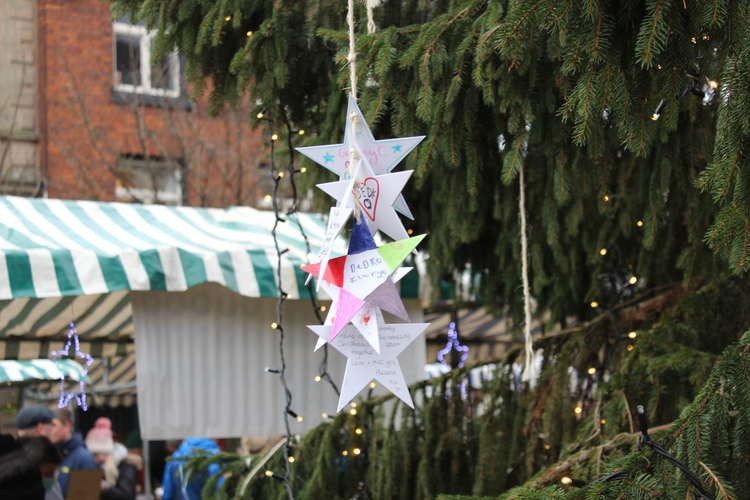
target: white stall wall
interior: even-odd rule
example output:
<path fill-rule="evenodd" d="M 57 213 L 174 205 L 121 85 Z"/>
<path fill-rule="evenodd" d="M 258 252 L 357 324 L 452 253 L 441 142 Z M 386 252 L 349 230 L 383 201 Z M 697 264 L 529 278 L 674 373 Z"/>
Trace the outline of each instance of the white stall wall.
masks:
<path fill-rule="evenodd" d="M 145 439 L 177 439 L 189 437 L 213 437 L 270 436 L 284 433 L 283 410 L 285 402 L 279 376 L 264 372 L 266 366 L 276 368 L 280 366 L 278 334 L 268 326 L 275 318 L 275 300 L 242 297 L 223 287 L 208 283 L 183 292 L 132 292 L 132 304 L 135 335 L 138 405 L 141 433 Z M 305 300 L 288 300 L 284 308 L 285 346 L 288 378 L 293 397 L 292 410 L 305 417 L 302 423 L 292 420 L 292 431 L 299 434 L 322 422 L 321 413 L 335 414 L 337 397 L 329 385 L 314 381 L 324 350 L 314 353 L 315 335 L 304 326 L 316 322 L 310 302 Z M 420 337 L 399 357 L 408 383 L 424 378 L 425 352 L 424 338 Z M 339 386 L 343 375 L 346 359 L 332 347 L 329 351 L 329 371 Z M 413 322 L 422 322 L 422 314 L 417 300 L 408 300 L 406 305 Z"/>

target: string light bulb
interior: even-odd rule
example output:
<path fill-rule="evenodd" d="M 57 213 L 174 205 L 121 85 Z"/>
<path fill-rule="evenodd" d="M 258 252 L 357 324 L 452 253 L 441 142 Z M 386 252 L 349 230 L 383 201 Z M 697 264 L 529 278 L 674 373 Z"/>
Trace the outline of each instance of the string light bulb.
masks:
<path fill-rule="evenodd" d="M 599 251 L 599 253 L 601 256 L 605 256 L 608 252 L 609 251 L 605 248 L 601 248 Z"/>
<path fill-rule="evenodd" d="M 630 285 L 634 285 L 638 282 L 638 278 L 635 276 L 631 276 L 628 281 L 628 282 Z"/>
<path fill-rule="evenodd" d="M 610 197 L 606 194 L 602 196 L 602 200 L 604 203 L 608 203 L 610 201 Z"/>
<path fill-rule="evenodd" d="M 264 473 L 266 477 L 273 477 L 274 474 L 272 470 L 268 469 L 264 471 Z"/>
<path fill-rule="evenodd" d="M 566 476 L 563 476 L 560 480 L 561 484 L 568 486 L 572 485 L 573 481 L 570 477 Z"/>
<path fill-rule="evenodd" d="M 229 16 L 225 16 L 224 20 L 227 22 L 231 21 L 232 17 L 228 15 Z"/>
<path fill-rule="evenodd" d="M 375 389 L 377 386 L 376 382 L 372 381 L 371 383 L 370 381 L 369 388 L 371 389 Z"/>
<path fill-rule="evenodd" d="M 302 167 L 300 170 L 300 173 L 306 173 L 307 169 L 306 167 Z"/>
<path fill-rule="evenodd" d="M 362 435 L 364 431 L 363 430 L 362 428 L 356 428 L 355 430 L 355 434 L 360 435 Z"/>
<path fill-rule="evenodd" d="M 594 309 L 599 307 L 599 303 L 596 301 L 591 301 L 590 303 L 590 307 Z"/>
<path fill-rule="evenodd" d="M 261 111 L 257 113 L 256 118 L 258 119 L 262 119 L 266 116 L 265 115 L 264 111 Z"/>
<path fill-rule="evenodd" d="M 697 38 L 694 36 L 692 36 L 691 39 L 691 43 L 696 44 L 697 44 Z"/>
<path fill-rule="evenodd" d="M 348 456 L 349 453 L 348 450 L 344 450 L 341 452 L 342 456 Z"/>
<path fill-rule="evenodd" d="M 271 329 L 275 330 L 279 328 L 279 324 L 275 321 L 272 321 L 270 325 Z"/>
<path fill-rule="evenodd" d="M 407 233 L 408 235 L 412 235 L 414 231 L 412 230 L 414 229 L 411 228 L 407 229 Z"/>
<path fill-rule="evenodd" d="M 635 222 L 636 226 L 639 227 L 639 228 L 644 226 L 644 221 L 640 219 Z"/>
<path fill-rule="evenodd" d="M 718 82 L 714 80 L 708 80 L 708 82 L 707 83 L 710 88 L 715 89 L 718 87 Z"/>
<path fill-rule="evenodd" d="M 270 194 L 266 194 L 264 197 L 264 201 L 269 202 L 272 200 L 272 195 Z"/>
<path fill-rule="evenodd" d="M 653 113 L 651 117 L 652 121 L 658 121 L 666 105 L 665 100 L 661 99 Z"/>
<path fill-rule="evenodd" d="M 353 408 L 349 411 L 350 415 L 355 416 L 357 415 L 357 411 L 356 408 Z"/>
<path fill-rule="evenodd" d="M 279 179 L 283 179 L 285 177 L 285 173 L 284 171 L 280 171 L 277 176 Z"/>
<path fill-rule="evenodd" d="M 301 423 L 303 421 L 304 417 L 301 415 L 299 415 L 295 417 L 295 420 L 299 423 Z"/>
<path fill-rule="evenodd" d="M 634 350 L 635 347 L 631 344 L 628 344 L 626 348 L 629 352 Z"/>
<path fill-rule="evenodd" d="M 352 408 L 356 408 L 358 405 L 356 404 L 358 403 L 354 401 L 350 403 L 350 405 Z"/>
<path fill-rule="evenodd" d="M 576 415 L 580 415 L 584 409 L 579 405 L 575 407 L 574 410 L 573 410 Z"/>
<path fill-rule="evenodd" d="M 603 425 L 607 423 L 607 420 L 603 418 L 601 419 L 599 420 L 601 421 L 599 421 L 601 425 Z"/>
<path fill-rule="evenodd" d="M 316 382 L 320 382 L 321 381 L 321 377 L 320 375 L 316 375 L 314 378 L 315 383 Z"/>
<path fill-rule="evenodd" d="M 319 309 L 321 312 L 325 312 L 327 310 L 327 306 L 323 305 L 319 307 Z"/>
<path fill-rule="evenodd" d="M 305 135 L 305 130 L 303 129 L 298 130 L 298 135 L 303 136 L 301 135 Z"/>
<path fill-rule="evenodd" d="M 254 31 L 248 31 L 246 34 L 247 37 L 252 37 L 254 33 L 252 32 Z"/>
<path fill-rule="evenodd" d="M 353 454 L 357 456 L 361 454 L 361 449 L 359 448 L 354 448 L 352 451 Z"/>
<path fill-rule="evenodd" d="M 626 335 L 631 339 L 635 339 L 637 336 L 638 335 L 636 331 L 631 331 Z"/>
<path fill-rule="evenodd" d="M 289 456 L 288 458 L 288 462 L 290 463 L 294 463 L 296 460 L 294 456 Z"/>
<path fill-rule="evenodd" d="M 278 134 L 274 133 L 273 135 L 272 133 L 271 140 L 273 141 L 277 141 L 279 137 L 278 138 Z"/>
<path fill-rule="evenodd" d="M 322 412 L 321 415 L 322 418 L 325 419 L 329 417 L 328 413 L 326 412 Z"/>
<path fill-rule="evenodd" d="M 588 374 L 590 375 L 594 375 L 597 371 L 596 367 L 589 367 L 587 371 Z"/>

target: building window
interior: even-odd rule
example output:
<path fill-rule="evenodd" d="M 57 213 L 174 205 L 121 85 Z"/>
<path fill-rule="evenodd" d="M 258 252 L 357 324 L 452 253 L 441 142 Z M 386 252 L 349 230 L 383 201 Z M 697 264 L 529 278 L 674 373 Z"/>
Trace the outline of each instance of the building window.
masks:
<path fill-rule="evenodd" d="M 159 158 L 146 158 L 139 156 L 127 156 L 119 159 L 115 175 L 115 196 L 118 201 L 165 204 L 170 205 L 178 205 L 182 204 L 181 166 L 178 161 Z"/>
<path fill-rule="evenodd" d="M 175 52 L 163 57 L 160 61 L 152 62 L 151 57 L 155 32 L 147 30 L 145 26 L 132 24 L 117 20 L 113 25 L 115 44 L 114 86 L 117 91 L 176 98 L 180 96 L 180 81 L 179 58 Z"/>

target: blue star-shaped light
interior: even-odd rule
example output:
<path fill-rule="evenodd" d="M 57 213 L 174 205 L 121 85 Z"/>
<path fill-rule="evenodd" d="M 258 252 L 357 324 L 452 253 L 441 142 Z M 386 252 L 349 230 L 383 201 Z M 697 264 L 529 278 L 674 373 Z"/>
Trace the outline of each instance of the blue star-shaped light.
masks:
<path fill-rule="evenodd" d="M 453 349 L 461 353 L 460 359 L 458 365 L 459 368 L 463 367 L 468 356 L 469 347 L 461 344 L 458 339 L 458 333 L 454 322 L 449 323 L 448 341 L 445 347 L 438 352 L 437 358 L 440 363 L 450 369 L 453 369 L 445 359 L 445 355 L 449 354 Z M 463 398 L 466 398 L 466 383 L 464 380 L 459 386 Z M 446 393 L 446 398 L 450 397 L 451 392 L 449 388 Z"/>
<path fill-rule="evenodd" d="M 51 357 L 65 357 L 80 358 L 84 360 L 84 368 L 79 381 L 79 392 L 66 393 L 64 385 L 65 378 L 64 373 L 60 379 L 60 396 L 58 402 L 58 408 L 65 408 L 71 400 L 75 399 L 76 403 L 86 412 L 88 408 L 87 405 L 85 387 L 85 379 L 88 373 L 88 369 L 93 362 L 93 357 L 86 353 L 81 352 L 79 340 L 74 322 L 70 322 L 66 344 L 62 350 L 49 352 Z M 73 354 L 71 354 L 71 347 L 75 348 Z"/>
<path fill-rule="evenodd" d="M 326 164 L 327 163 L 333 162 L 335 156 L 329 153 L 328 153 L 324 155 L 323 154 L 323 158 Z"/>
<path fill-rule="evenodd" d="M 402 148 L 402 145 L 399 144 L 399 145 L 392 146 L 393 151 L 396 152 L 400 152 Z"/>

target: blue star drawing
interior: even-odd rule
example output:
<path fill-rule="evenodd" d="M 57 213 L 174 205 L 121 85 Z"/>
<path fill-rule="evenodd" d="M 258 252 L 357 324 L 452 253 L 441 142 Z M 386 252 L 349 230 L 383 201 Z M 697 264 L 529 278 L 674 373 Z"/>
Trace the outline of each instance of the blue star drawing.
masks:
<path fill-rule="evenodd" d="M 58 407 L 63 408 L 67 407 L 70 401 L 74 399 L 78 405 L 86 412 L 88 408 L 87 405 L 85 387 L 85 380 L 90 366 L 93 362 L 93 357 L 86 353 L 81 352 L 79 340 L 74 322 L 70 322 L 66 343 L 63 349 L 58 351 L 51 351 L 50 356 L 54 358 L 59 357 L 63 357 L 80 358 L 84 360 L 84 368 L 79 381 L 79 392 L 66 393 L 64 385 L 65 377 L 63 373 L 60 379 L 60 396 L 58 402 Z M 75 347 L 72 355 L 71 353 L 71 346 Z"/>
<path fill-rule="evenodd" d="M 461 353 L 458 365 L 456 366 L 459 368 L 463 367 L 468 356 L 469 347 L 461 344 L 458 339 L 458 333 L 454 322 L 449 322 L 448 341 L 443 349 L 438 352 L 437 358 L 440 363 L 450 369 L 454 368 L 445 360 L 445 356 L 453 350 L 455 350 Z M 459 386 L 463 398 L 466 399 L 466 388 L 467 384 L 464 380 Z M 450 388 L 446 393 L 446 399 L 450 397 L 451 393 Z"/>
<path fill-rule="evenodd" d="M 333 162 L 334 158 L 333 154 L 327 153 L 323 156 L 323 158 L 326 163 Z"/>

